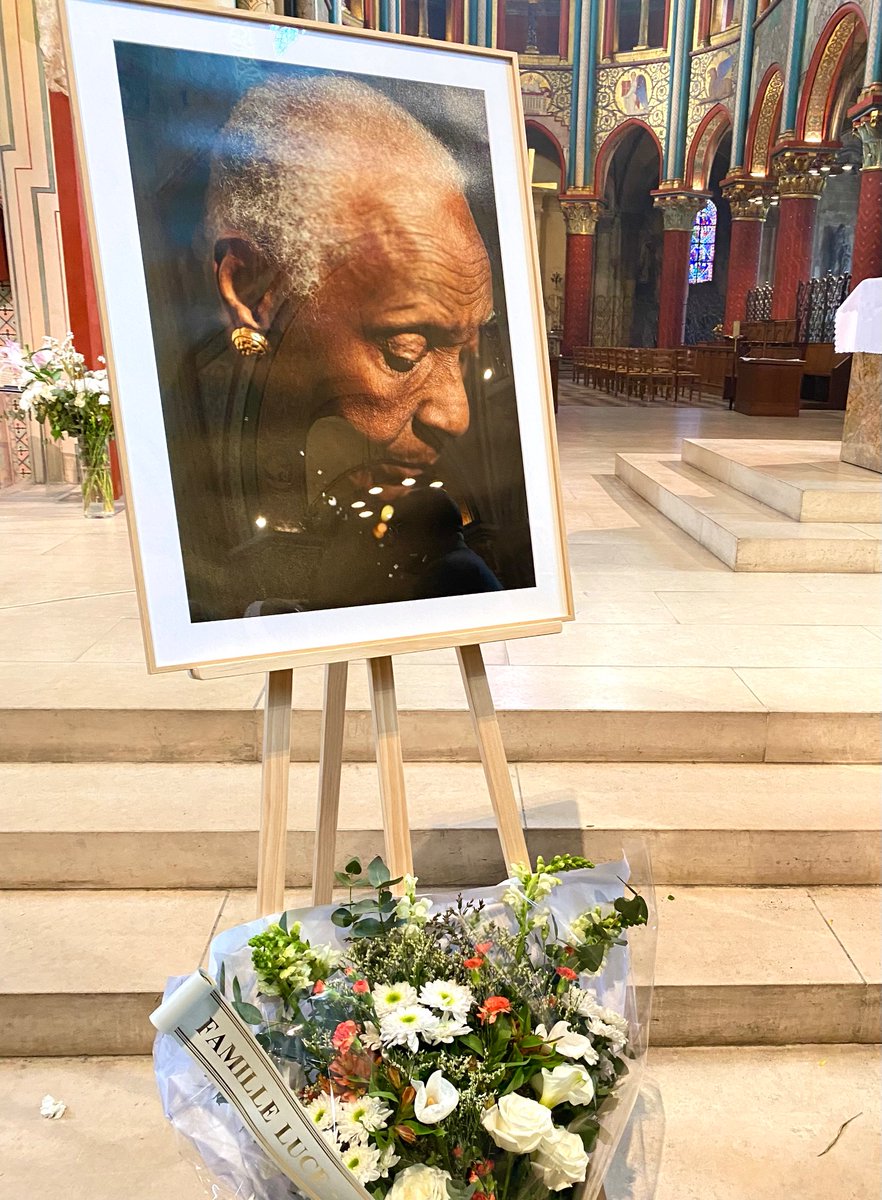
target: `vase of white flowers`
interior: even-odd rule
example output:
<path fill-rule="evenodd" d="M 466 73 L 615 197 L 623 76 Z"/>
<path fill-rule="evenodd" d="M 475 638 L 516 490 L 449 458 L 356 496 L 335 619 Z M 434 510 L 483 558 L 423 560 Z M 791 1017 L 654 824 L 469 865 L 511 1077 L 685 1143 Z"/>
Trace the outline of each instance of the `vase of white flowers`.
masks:
<path fill-rule="evenodd" d="M 3 361 L 18 372 L 18 386 L 22 389 L 18 402 L 18 413 L 31 414 L 39 423 L 47 422 L 53 439 L 59 440 L 66 435 L 77 441 L 84 515 L 88 517 L 105 517 L 114 515 L 114 501 L 108 441 L 114 432 L 106 370 L 102 367 L 94 371 L 86 369 L 84 357 L 74 348 L 72 333 L 62 341 L 48 337 L 37 351 L 9 341 L 0 351 Z"/>

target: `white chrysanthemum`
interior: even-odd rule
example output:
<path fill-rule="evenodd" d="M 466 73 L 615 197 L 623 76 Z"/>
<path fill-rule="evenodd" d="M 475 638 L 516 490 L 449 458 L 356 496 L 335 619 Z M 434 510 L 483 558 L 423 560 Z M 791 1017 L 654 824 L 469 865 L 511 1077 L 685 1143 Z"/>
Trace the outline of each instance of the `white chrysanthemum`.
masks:
<path fill-rule="evenodd" d="M 368 1133 L 377 1131 L 386 1127 L 393 1110 L 377 1097 L 365 1096 L 355 1101 L 347 1102 L 340 1106 L 337 1123 L 339 1133 L 342 1139 L 351 1142 L 364 1142 Z"/>
<path fill-rule="evenodd" d="M 428 1009 L 418 1005 L 409 1005 L 405 1007 L 396 1009 L 388 1013 L 381 1019 L 380 1038 L 385 1045 L 405 1045 L 415 1054 L 419 1047 L 419 1035 L 435 1024 L 435 1017 Z"/>
<path fill-rule="evenodd" d="M 400 1156 L 395 1153 L 394 1147 L 391 1143 L 381 1152 L 379 1164 L 382 1179 L 388 1177 L 389 1171 L 400 1162 Z"/>
<path fill-rule="evenodd" d="M 460 1019 L 454 1016 L 444 1016 L 439 1019 L 433 1015 L 433 1022 L 422 1032 L 422 1038 L 428 1045 L 451 1044 L 456 1037 L 464 1036 L 472 1032 L 472 1027 Z"/>
<path fill-rule="evenodd" d="M 612 1009 L 599 1005 L 593 993 L 573 987 L 568 994 L 568 1006 L 583 1018 L 590 1033 L 595 1037 L 604 1038 L 610 1042 L 610 1051 L 617 1056 L 623 1051 L 628 1042 L 630 1031 L 627 1019 Z"/>
<path fill-rule="evenodd" d="M 459 1017 L 465 1017 L 475 1003 L 475 997 L 470 989 L 451 980 L 430 982 L 425 984 L 420 991 L 419 1000 L 421 1004 L 433 1009 Z"/>
<path fill-rule="evenodd" d="M 331 1129 L 334 1124 L 335 1111 L 333 1102 L 329 1096 L 323 1094 L 305 1106 L 305 1110 L 312 1125 L 321 1130 Z"/>
<path fill-rule="evenodd" d="M 373 988 L 372 997 L 377 1014 L 381 1018 L 388 1013 L 397 1009 L 415 1005 L 418 1000 L 418 995 L 415 989 L 410 983 L 403 981 L 389 984 L 378 984 Z"/>
<path fill-rule="evenodd" d="M 381 1177 L 382 1171 L 380 1164 L 380 1151 L 372 1146 L 357 1144 L 349 1147 L 341 1153 L 343 1163 L 359 1183 L 364 1184 L 375 1181 Z"/>

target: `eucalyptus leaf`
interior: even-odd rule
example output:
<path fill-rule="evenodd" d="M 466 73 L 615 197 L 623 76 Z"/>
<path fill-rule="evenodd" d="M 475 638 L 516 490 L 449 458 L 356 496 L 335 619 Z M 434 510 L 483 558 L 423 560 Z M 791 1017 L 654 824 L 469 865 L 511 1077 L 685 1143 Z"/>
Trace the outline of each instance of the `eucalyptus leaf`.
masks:
<path fill-rule="evenodd" d="M 331 914 L 331 920 L 332 924 L 339 928 L 348 928 L 352 926 L 354 919 L 348 908 L 340 907 Z"/>
<path fill-rule="evenodd" d="M 368 866 L 367 871 L 368 878 L 372 886 L 379 888 L 389 880 L 391 876 L 390 871 L 381 857 L 377 856 L 371 862 Z"/>
<path fill-rule="evenodd" d="M 234 1000 L 233 1007 L 239 1016 L 247 1023 L 253 1025 L 257 1025 L 262 1024 L 264 1019 L 262 1013 L 255 1006 L 240 1000 Z"/>

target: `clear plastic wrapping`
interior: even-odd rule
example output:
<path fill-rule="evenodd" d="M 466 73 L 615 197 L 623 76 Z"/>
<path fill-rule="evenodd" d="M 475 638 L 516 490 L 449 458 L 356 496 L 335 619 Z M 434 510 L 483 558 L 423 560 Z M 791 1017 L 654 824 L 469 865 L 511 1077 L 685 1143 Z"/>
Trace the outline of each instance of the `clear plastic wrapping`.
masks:
<path fill-rule="evenodd" d="M 338 906 L 292 911 L 279 918 L 263 918 L 221 933 L 211 943 L 208 970 L 282 1070 L 289 1087 L 361 1186 L 355 1193 L 381 1200 L 467 1200 L 543 1200 L 552 1193 L 576 1200 L 595 1200 L 638 1098 L 644 1071 L 651 1006 L 656 924 L 648 856 L 637 842 L 620 862 L 561 872 L 559 886 L 528 900 L 518 880 L 460 893 L 414 893 L 395 904 L 394 920 L 418 930 L 443 913 L 444 937 L 430 949 L 437 970 L 416 963 L 426 938 L 413 940 L 416 987 L 399 996 L 394 981 L 362 978 L 361 963 L 384 961 L 384 938 L 374 936 L 372 950 L 359 947 Z M 209 1196 L 278 1200 L 299 1195 L 291 1181 L 275 1167 L 238 1115 L 173 1036 L 159 1035 L 153 1056 L 165 1114 L 190 1148 Z M 549 962 L 584 964 L 577 947 L 590 940 L 584 930 L 637 892 L 646 903 L 646 923 L 627 929 L 627 943 L 609 946 L 599 972 L 549 966 Z M 295 930 L 289 975 L 278 996 L 254 967 L 253 937 L 278 934 L 280 919 L 285 934 Z M 521 1098 L 528 1128 L 505 1123 L 512 1099 L 489 1111 L 505 1090 Z M 493 1090 L 476 1120 L 468 1117 L 477 1092 Z M 401 961 L 402 933 L 389 940 L 391 961 Z M 537 1143 L 529 1122 L 551 1126 Z M 355 921 L 374 918 L 349 909 Z"/>

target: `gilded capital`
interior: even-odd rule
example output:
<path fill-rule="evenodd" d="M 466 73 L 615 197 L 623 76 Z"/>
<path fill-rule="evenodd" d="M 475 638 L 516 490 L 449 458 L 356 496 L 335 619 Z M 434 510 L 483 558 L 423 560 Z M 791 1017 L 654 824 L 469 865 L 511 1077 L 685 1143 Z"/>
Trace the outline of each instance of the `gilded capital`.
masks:
<path fill-rule="evenodd" d="M 822 193 L 826 177 L 835 161 L 835 154 L 832 150 L 810 146 L 791 146 L 782 148 L 774 153 L 772 162 L 779 193 L 783 197 L 807 197 L 818 198 Z"/>
<path fill-rule="evenodd" d="M 707 194 L 688 191 L 675 191 L 668 188 L 653 193 L 654 203 L 662 212 L 663 226 L 666 231 L 673 230 L 691 232 L 696 214 L 704 207 L 709 198 Z"/>
<path fill-rule="evenodd" d="M 606 205 L 600 199 L 594 198 L 572 197 L 561 197 L 560 202 L 564 217 L 568 234 L 583 235 L 593 235 L 596 230 L 596 224 L 605 211 Z"/>
<path fill-rule="evenodd" d="M 773 190 L 772 182 L 762 179 L 752 178 L 748 176 L 725 179 L 721 182 L 721 189 L 724 197 L 729 203 L 732 220 L 753 220 L 764 221 L 767 215 Z"/>

